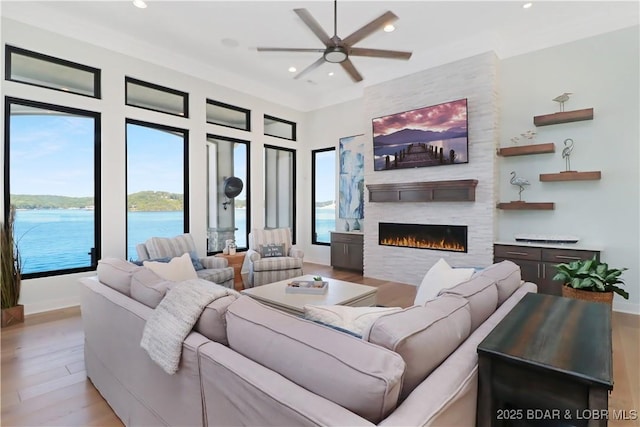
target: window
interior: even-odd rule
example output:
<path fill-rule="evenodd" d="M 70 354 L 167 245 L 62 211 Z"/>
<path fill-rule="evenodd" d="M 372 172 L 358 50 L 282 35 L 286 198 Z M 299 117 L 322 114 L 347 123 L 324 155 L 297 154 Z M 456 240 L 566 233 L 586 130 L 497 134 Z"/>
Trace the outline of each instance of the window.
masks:
<path fill-rule="evenodd" d="M 184 117 L 188 117 L 188 94 L 183 92 L 128 77 L 125 77 L 126 106 L 127 105 Z"/>
<path fill-rule="evenodd" d="M 296 141 L 296 123 L 268 115 L 264 115 L 264 134 L 270 136 Z"/>
<path fill-rule="evenodd" d="M 248 248 L 248 235 L 250 231 L 249 180 L 249 142 L 245 141 L 208 134 L 207 139 L 208 179 L 208 253 L 221 252 L 227 239 L 234 239 L 237 247 L 240 250 Z M 233 197 L 231 191 L 238 188 L 230 183 L 229 177 L 239 178 L 242 182 L 242 190 L 237 196 Z"/>
<path fill-rule="evenodd" d="M 265 228 L 291 228 L 293 244 L 295 243 L 296 235 L 295 223 L 296 189 L 295 181 L 296 171 L 296 154 L 295 150 L 272 146 L 265 145 Z"/>
<path fill-rule="evenodd" d="M 100 252 L 100 117 L 98 113 L 30 101 L 5 98 L 6 143 L 5 148 L 5 219 L 11 203 L 16 206 L 15 237 L 21 257 L 24 279 L 85 271 L 95 269 Z"/>
<path fill-rule="evenodd" d="M 188 131 L 180 129 L 127 119 L 126 128 L 127 177 L 127 255 L 129 259 L 137 259 L 136 245 L 144 242 L 151 237 L 170 237 L 185 233 L 189 230 L 188 217 Z"/>
<path fill-rule="evenodd" d="M 250 131 L 250 110 L 238 107 L 207 99 L 206 112 L 206 119 L 208 123 L 234 128 L 247 131 Z"/>
<path fill-rule="evenodd" d="M 6 63 L 5 78 L 8 80 L 43 87 L 92 97 L 100 98 L 100 70 L 95 68 L 75 63 L 46 55 L 6 45 Z"/>
<path fill-rule="evenodd" d="M 336 229 L 335 179 L 336 177 L 336 149 L 334 147 L 316 150 L 312 150 L 312 244 L 325 245 L 330 245 L 330 232 Z"/>

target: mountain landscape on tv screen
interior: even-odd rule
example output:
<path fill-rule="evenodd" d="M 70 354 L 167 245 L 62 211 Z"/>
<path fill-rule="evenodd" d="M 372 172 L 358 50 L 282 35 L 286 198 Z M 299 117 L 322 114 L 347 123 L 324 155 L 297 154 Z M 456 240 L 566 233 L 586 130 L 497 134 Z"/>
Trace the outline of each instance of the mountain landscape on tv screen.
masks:
<path fill-rule="evenodd" d="M 415 129 L 404 129 L 391 133 L 391 134 L 378 136 L 373 138 L 374 146 L 381 145 L 394 145 L 421 142 L 426 143 L 434 141 L 439 141 L 457 138 L 463 138 L 467 136 L 467 129 L 463 127 L 455 127 L 442 132 L 438 132 L 427 130 L 427 131 Z"/>

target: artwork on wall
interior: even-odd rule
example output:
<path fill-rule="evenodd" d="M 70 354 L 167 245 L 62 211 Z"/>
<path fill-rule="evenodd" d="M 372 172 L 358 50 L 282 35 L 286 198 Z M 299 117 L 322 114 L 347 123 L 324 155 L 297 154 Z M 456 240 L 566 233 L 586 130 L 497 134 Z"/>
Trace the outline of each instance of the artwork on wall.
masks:
<path fill-rule="evenodd" d="M 372 119 L 373 131 L 374 165 L 375 171 L 454 164 L 468 163 L 468 145 L 467 98 L 376 118 Z"/>
<path fill-rule="evenodd" d="M 339 143 L 339 218 L 355 220 L 351 228 L 358 230 L 360 227 L 358 219 L 364 219 L 364 139 L 363 135 L 340 138 Z M 348 227 L 348 222 L 346 222 L 345 229 Z"/>

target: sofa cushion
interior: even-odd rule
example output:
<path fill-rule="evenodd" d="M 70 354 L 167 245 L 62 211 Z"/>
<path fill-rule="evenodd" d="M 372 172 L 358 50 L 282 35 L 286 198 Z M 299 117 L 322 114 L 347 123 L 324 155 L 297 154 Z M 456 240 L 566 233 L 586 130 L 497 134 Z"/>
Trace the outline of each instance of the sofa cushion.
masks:
<path fill-rule="evenodd" d="M 425 306 L 416 305 L 398 312 L 383 316 L 374 321 L 371 327 L 362 338 L 370 342 L 384 347 L 396 352 L 401 355 L 407 365 L 400 400 L 404 399 L 418 385 L 469 336 L 471 328 L 471 321 L 470 310 L 468 301 L 460 297 L 451 295 L 444 295 L 426 303 Z"/>
<path fill-rule="evenodd" d="M 472 332 L 490 316 L 496 309 L 498 305 L 498 293 L 495 281 L 487 277 L 477 275 L 468 280 L 453 287 L 442 291 L 440 295 L 457 295 L 466 299 L 469 303 L 471 318 L 471 330 Z"/>
<path fill-rule="evenodd" d="M 222 268 L 210 269 L 205 269 L 196 271 L 197 277 L 206 280 L 219 284 L 221 284 L 229 280 L 234 280 L 234 272 L 233 267 L 226 267 Z"/>
<path fill-rule="evenodd" d="M 303 258 L 281 257 L 272 257 L 268 258 L 262 258 L 253 262 L 253 272 L 262 271 L 271 271 L 280 270 L 295 269 L 302 268 L 303 264 Z"/>
<path fill-rule="evenodd" d="M 400 355 L 378 346 L 263 305 L 245 295 L 229 306 L 227 313 L 227 333 L 230 348 L 279 374 L 302 387 L 347 409 L 376 424 L 395 408 L 401 388 L 405 365 Z"/>
<path fill-rule="evenodd" d="M 427 272 L 417 290 L 414 302 L 415 305 L 423 305 L 428 301 L 435 298 L 442 289 L 449 288 L 469 279 L 475 271 L 473 268 L 452 268 L 444 259 L 440 258 Z"/>
<path fill-rule="evenodd" d="M 227 309 L 238 297 L 238 295 L 232 294 L 215 300 L 205 307 L 200 317 L 195 326 L 195 330 L 213 341 L 217 342 L 224 345 L 228 345 L 227 332 L 226 313 Z"/>
<path fill-rule="evenodd" d="M 194 268 L 189 253 L 185 253 L 181 256 L 172 258 L 168 263 L 163 262 L 145 261 L 143 263 L 144 267 L 153 270 L 156 274 L 165 279 L 178 282 L 191 279 L 197 279 L 198 276 Z"/>
<path fill-rule="evenodd" d="M 118 258 L 104 258 L 98 262 L 97 270 L 98 280 L 104 284 L 120 292 L 125 295 L 130 296 L 131 294 L 131 277 L 136 271 L 142 268 L 125 260 Z"/>
<path fill-rule="evenodd" d="M 163 237 L 152 237 L 145 242 L 146 247 L 149 254 L 149 258 L 158 258 L 169 257 L 171 258 L 183 255 L 185 253 L 195 252 L 195 244 L 191 235 L 189 233 L 169 238 Z"/>
<path fill-rule="evenodd" d="M 504 260 L 504 261 L 494 264 L 479 272 L 476 275 L 487 277 L 495 281 L 497 286 L 498 294 L 498 305 L 501 305 L 505 300 L 509 298 L 514 291 L 520 287 L 522 283 L 520 266 L 508 260 Z"/>
<path fill-rule="evenodd" d="M 353 307 L 341 305 L 312 305 L 308 304 L 304 306 L 304 318 L 310 320 L 349 331 L 361 337 L 374 321 L 381 316 L 392 313 L 401 311 L 402 309 L 398 307 Z"/>
<path fill-rule="evenodd" d="M 137 301 L 148 306 L 148 307 L 155 308 L 165 296 L 167 291 L 177 283 L 177 282 L 167 280 L 161 277 L 151 270 L 147 268 L 142 268 L 132 274 L 131 283 L 131 297 Z"/>

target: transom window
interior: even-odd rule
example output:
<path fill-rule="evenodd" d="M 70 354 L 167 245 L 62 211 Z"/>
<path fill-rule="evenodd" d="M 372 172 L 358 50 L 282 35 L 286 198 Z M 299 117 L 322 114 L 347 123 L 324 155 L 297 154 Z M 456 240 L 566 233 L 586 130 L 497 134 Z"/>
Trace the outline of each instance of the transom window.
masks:
<path fill-rule="evenodd" d="M 295 141 L 296 139 L 296 123 L 275 117 L 274 116 L 264 115 L 264 134 L 270 136 Z"/>
<path fill-rule="evenodd" d="M 125 77 L 126 105 L 132 106 L 184 117 L 188 117 L 188 94 L 177 90 L 146 82 L 129 77 Z"/>
<path fill-rule="evenodd" d="M 6 45 L 6 65 L 5 76 L 7 80 L 88 96 L 100 98 L 100 70 L 95 68 L 31 51 Z"/>
<path fill-rule="evenodd" d="M 208 99 L 207 98 L 206 113 L 207 122 L 213 124 L 239 129 L 241 130 L 250 131 L 250 110 Z"/>

